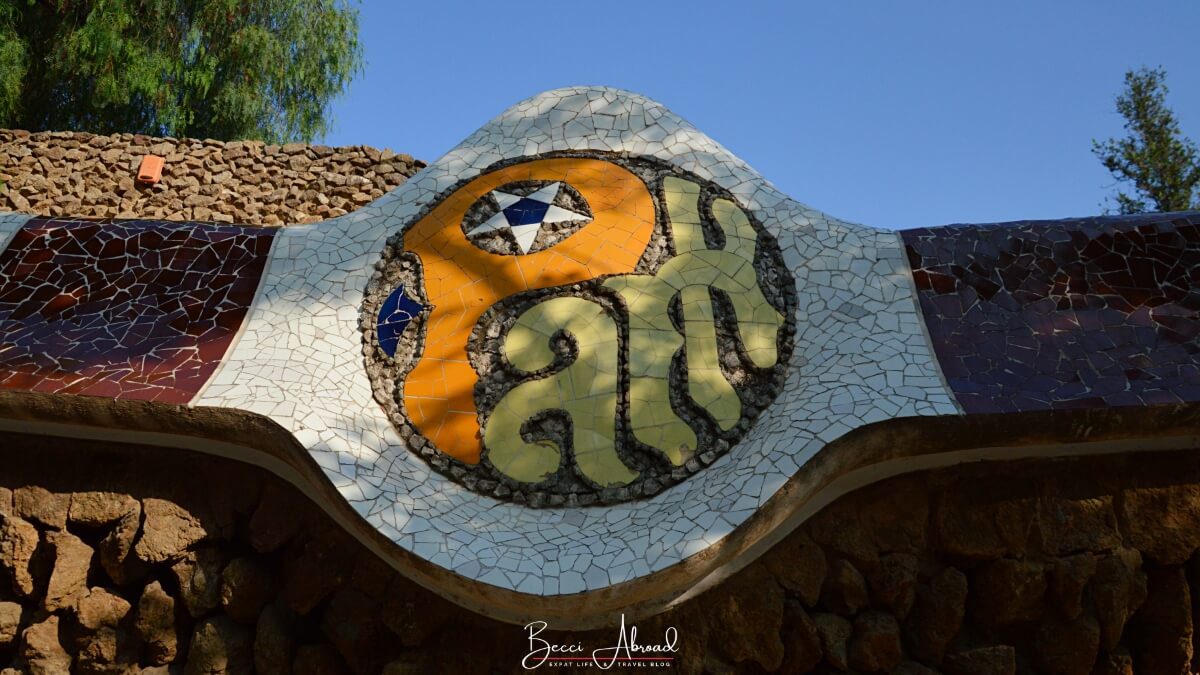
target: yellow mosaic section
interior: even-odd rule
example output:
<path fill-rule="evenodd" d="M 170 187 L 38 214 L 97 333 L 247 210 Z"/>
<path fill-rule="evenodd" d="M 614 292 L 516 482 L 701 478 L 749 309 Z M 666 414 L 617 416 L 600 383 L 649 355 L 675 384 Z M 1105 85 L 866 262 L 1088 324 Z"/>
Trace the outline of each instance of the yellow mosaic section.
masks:
<path fill-rule="evenodd" d="M 505 353 L 513 365 L 530 373 L 552 364 L 555 355 L 550 346 L 551 337 L 560 329 L 568 331 L 575 339 L 578 355 L 571 365 L 548 378 L 524 382 L 506 394 L 489 417 L 484 437 L 490 462 L 504 474 L 522 482 L 540 482 L 558 470 L 561 452 L 556 445 L 548 441 L 530 443 L 521 439 L 521 427 L 530 418 L 543 410 L 560 409 L 570 414 L 575 462 L 582 473 L 600 486 L 624 485 L 638 476 L 621 462 L 615 447 L 618 374 L 619 367 L 617 325 L 601 306 L 589 300 L 571 297 L 557 297 L 545 301 L 526 311 L 509 331 L 504 343 Z"/>
<path fill-rule="evenodd" d="M 686 345 L 689 396 L 710 413 L 722 429 L 729 430 L 742 415 L 739 397 L 720 369 L 710 288 L 724 290 L 734 306 L 741 342 L 756 367 L 772 367 L 777 361 L 776 340 L 785 318 L 771 306 L 758 286 L 753 264 L 758 236 L 745 214 L 729 200 L 715 200 L 711 210 L 726 239 L 723 250 L 709 249 L 705 243 L 700 218 L 698 184 L 669 176 L 664 181 L 664 194 L 677 254 L 652 277 L 629 275 L 610 278 L 604 284 L 621 294 L 630 310 L 630 348 L 633 355 L 643 351 L 643 361 L 653 359 L 657 362 L 630 369 L 630 389 L 647 393 L 646 405 L 631 411 L 631 425 L 638 440 L 659 450 L 674 464 L 681 465 L 695 453 L 696 437 L 670 406 L 667 372 L 671 357 L 681 341 L 667 317 L 669 304 L 676 292 L 681 294 Z M 652 348 L 661 342 L 670 345 L 670 353 Z"/>
<path fill-rule="evenodd" d="M 403 393 L 406 410 L 414 426 L 442 452 L 471 465 L 480 462 L 480 434 L 473 392 L 478 377 L 468 361 L 466 350 L 470 333 L 484 312 L 500 300 L 518 292 L 573 283 L 605 275 L 631 272 L 648 244 L 656 219 L 653 200 L 641 178 L 614 163 L 584 158 L 543 159 L 515 165 L 480 176 L 454 192 L 404 234 L 404 248 L 417 254 L 422 261 L 426 294 L 432 309 L 427 321 L 422 358 L 405 379 Z M 529 255 L 507 256 L 484 251 L 468 241 L 460 223 L 470 207 L 489 192 L 508 183 L 529 180 L 562 181 L 572 185 L 592 208 L 593 221 L 556 245 Z"/>
<path fill-rule="evenodd" d="M 686 341 L 688 394 L 727 431 L 741 418 L 740 398 L 721 370 L 710 289 L 725 291 L 735 309 L 740 339 L 750 359 L 761 369 L 776 365 L 776 338 L 786 319 L 770 305 L 759 287 L 753 263 L 758 235 L 744 213 L 729 200 L 715 200 L 711 209 L 726 238 L 723 249 L 709 249 L 704 240 L 699 211 L 700 186 L 684 179 L 664 179 L 664 194 L 677 254 L 653 276 L 629 274 L 611 276 L 603 284 L 621 295 L 629 312 L 628 367 L 631 429 L 638 440 L 660 451 L 673 464 L 682 465 L 696 452 L 697 436 L 670 405 L 669 369 L 673 356 Z M 550 364 L 554 357 L 548 343 L 557 330 L 565 330 L 575 338 L 580 355 L 570 367 L 547 378 L 523 383 L 506 394 L 490 417 L 484 434 L 490 460 L 501 471 L 519 481 L 538 482 L 555 472 L 561 463 L 561 450 L 551 442 L 529 443 L 521 439 L 520 429 L 528 419 L 546 409 L 562 409 L 571 416 L 576 461 L 583 474 L 602 486 L 624 485 L 638 476 L 620 461 L 615 440 L 618 350 L 616 325 L 601 306 L 581 298 L 554 298 L 535 306 L 522 315 L 505 340 L 505 356 L 518 367 L 531 373 Z M 684 319 L 684 335 L 678 334 L 668 315 L 669 304 L 679 293 Z"/>
<path fill-rule="evenodd" d="M 674 465 L 681 465 L 694 454 L 698 443 L 695 433 L 673 410 L 670 402 L 669 373 L 672 357 L 685 342 L 672 323 L 667 308 L 676 291 L 653 276 L 627 275 L 609 278 L 604 285 L 620 293 L 629 310 L 628 360 L 629 374 L 630 424 L 636 439 L 661 451 Z"/>

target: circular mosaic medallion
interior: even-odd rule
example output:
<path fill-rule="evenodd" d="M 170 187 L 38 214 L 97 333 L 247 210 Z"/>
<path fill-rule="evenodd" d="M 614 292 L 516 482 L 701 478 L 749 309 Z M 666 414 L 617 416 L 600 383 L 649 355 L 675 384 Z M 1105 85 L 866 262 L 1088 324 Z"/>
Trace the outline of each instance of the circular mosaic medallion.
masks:
<path fill-rule="evenodd" d="M 712 184 L 654 160 L 593 154 L 547 156 L 499 165 L 452 189 L 390 239 L 366 291 L 361 318 L 366 366 L 376 397 L 408 445 L 441 472 L 476 492 L 533 506 L 608 504 L 650 496 L 704 468 L 737 443 L 780 391 L 793 347 L 796 289 L 773 237 L 726 192 Z"/>

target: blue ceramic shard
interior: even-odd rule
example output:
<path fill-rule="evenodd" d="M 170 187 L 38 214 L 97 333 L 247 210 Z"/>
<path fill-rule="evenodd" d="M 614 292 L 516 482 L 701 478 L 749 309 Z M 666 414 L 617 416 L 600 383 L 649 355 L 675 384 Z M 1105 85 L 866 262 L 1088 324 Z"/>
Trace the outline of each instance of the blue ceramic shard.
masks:
<path fill-rule="evenodd" d="M 549 208 L 550 204 L 523 197 L 520 201 L 504 209 L 504 213 L 510 225 L 517 226 L 541 223 Z"/>
<path fill-rule="evenodd" d="M 393 357 L 397 349 L 400 337 L 407 326 L 424 309 L 423 305 L 410 297 L 403 285 L 396 287 L 384 302 L 380 309 L 377 324 L 377 333 L 380 346 L 389 357 Z"/>

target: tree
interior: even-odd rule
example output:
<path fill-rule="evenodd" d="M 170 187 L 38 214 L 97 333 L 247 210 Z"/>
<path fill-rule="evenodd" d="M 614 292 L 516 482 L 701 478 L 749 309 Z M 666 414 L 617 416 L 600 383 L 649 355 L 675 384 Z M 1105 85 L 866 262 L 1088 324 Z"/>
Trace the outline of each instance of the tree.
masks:
<path fill-rule="evenodd" d="M 357 10 L 342 0 L 0 0 L 0 126 L 33 130 L 82 130 L 100 133 L 130 132 L 157 135 L 309 142 L 329 129 L 328 106 L 361 68 Z"/>
<path fill-rule="evenodd" d="M 1125 76 L 1125 89 L 1116 99 L 1117 110 L 1126 120 L 1124 126 L 1129 135 L 1120 139 L 1110 139 L 1102 143 L 1093 140 L 1093 152 L 1119 182 L 1132 185 L 1132 194 L 1119 190 L 1114 200 L 1121 214 L 1141 213 L 1152 210 L 1163 212 L 1200 208 L 1200 195 L 1196 195 L 1200 180 L 1200 165 L 1195 144 L 1181 134 L 1177 120 L 1165 101 L 1168 89 L 1165 83 L 1166 73 L 1162 68 L 1149 69 L 1144 67 L 1136 71 L 1128 71 Z"/>

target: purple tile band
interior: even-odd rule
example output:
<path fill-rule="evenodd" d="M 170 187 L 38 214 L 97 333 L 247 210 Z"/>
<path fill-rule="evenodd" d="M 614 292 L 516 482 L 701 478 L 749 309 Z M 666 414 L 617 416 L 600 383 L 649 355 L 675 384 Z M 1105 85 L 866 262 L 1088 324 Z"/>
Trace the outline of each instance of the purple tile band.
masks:
<path fill-rule="evenodd" d="M 911 230 L 902 232 L 928 331 L 949 386 L 967 413 L 980 413 L 1116 406 L 1137 406 L 1200 400 L 1200 213 L 1190 213 L 960 226 Z"/>
<path fill-rule="evenodd" d="M 0 256 L 0 388 L 50 393 L 66 393 L 178 403 L 188 403 L 213 373 L 244 320 L 258 286 L 275 233 L 274 229 L 142 220 L 107 221 L 32 219 L 23 226 Z"/>

